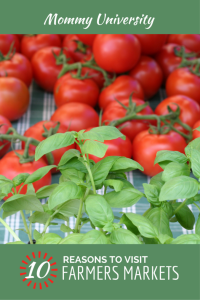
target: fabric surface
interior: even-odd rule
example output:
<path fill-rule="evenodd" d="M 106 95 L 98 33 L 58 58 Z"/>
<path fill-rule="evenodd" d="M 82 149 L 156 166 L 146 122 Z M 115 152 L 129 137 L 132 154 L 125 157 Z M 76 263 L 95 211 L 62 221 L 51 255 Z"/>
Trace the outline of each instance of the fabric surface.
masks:
<path fill-rule="evenodd" d="M 30 88 L 31 102 L 28 110 L 24 116 L 16 122 L 13 122 L 13 127 L 22 135 L 29 127 L 38 122 L 42 120 L 49 120 L 56 108 L 54 103 L 53 94 L 47 93 L 42 90 L 34 83 Z M 6 223 L 13 229 L 22 241 L 27 242 L 27 235 L 22 231 L 17 229 L 21 228 L 25 228 L 19 211 L 18 213 L 9 217 L 5 219 Z M 142 214 L 149 208 L 149 204 L 145 198 L 142 198 L 138 203 L 133 206 L 129 208 L 117 209 L 113 209 L 115 216 L 121 216 L 120 212 L 131 212 L 135 213 Z M 134 185 L 134 187 L 143 192 L 143 188 L 142 184 L 149 182 L 150 178 L 146 176 L 139 171 L 135 171 L 127 173 L 128 180 Z M 14 241 L 12 235 L 6 230 L 4 226 L 0 222 L 0 244 L 5 244 L 5 243 Z M 194 233 L 194 230 L 188 230 L 184 229 L 177 223 L 170 223 L 170 226 L 173 233 L 174 237 L 176 237 L 181 234 Z M 163 100 L 166 96 L 165 91 L 161 89 L 149 102 L 154 110 L 158 103 Z M 68 234 L 60 232 L 60 226 L 64 221 L 58 220 L 58 225 L 51 225 L 46 232 L 50 231 L 58 234 L 63 237 Z M 44 225 L 40 224 L 33 224 L 32 229 L 35 229 L 42 233 Z M 82 233 L 86 232 L 91 229 L 90 224 L 85 224 L 82 228 Z M 68 225 L 73 229 L 75 225 L 75 218 L 71 217 Z M 192 209 L 196 219 L 198 216 L 198 212 L 196 207 L 189 205 L 190 209 Z M 57 183 L 60 175 L 57 174 L 52 176 L 53 177 L 52 182 Z M 15 149 L 20 149 L 20 143 L 15 145 Z M 98 191 L 99 194 L 103 194 L 103 189 Z M 45 203 L 45 199 L 43 199 L 41 203 Z M 2 217 L 2 210 L 0 213 L 0 217 Z M 1 205 L 3 202 L 1 200 Z M 25 216 L 28 218 L 28 215 Z"/>

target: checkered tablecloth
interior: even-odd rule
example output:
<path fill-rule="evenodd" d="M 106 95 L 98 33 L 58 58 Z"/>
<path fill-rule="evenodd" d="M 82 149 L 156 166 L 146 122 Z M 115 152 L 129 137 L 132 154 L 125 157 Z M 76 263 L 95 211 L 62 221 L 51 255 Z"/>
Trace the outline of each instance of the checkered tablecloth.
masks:
<path fill-rule="evenodd" d="M 27 128 L 28 128 L 39 121 L 44 120 L 49 120 L 51 116 L 55 110 L 55 106 L 52 93 L 47 93 L 42 90 L 34 83 L 30 88 L 31 102 L 28 110 L 24 116 L 16 122 L 13 122 L 13 125 L 17 130 L 20 134 L 23 134 Z M 22 219 L 19 211 L 18 213 L 9 217 L 5 219 L 6 223 L 14 230 L 22 241 L 27 242 L 27 238 L 26 234 L 22 231 L 17 229 L 24 228 Z M 118 209 L 114 209 L 114 215 L 121 216 L 120 212 L 132 212 L 142 214 L 149 208 L 149 204 L 145 198 L 142 198 L 138 203 L 133 206 L 129 208 Z M 129 181 L 138 189 L 143 192 L 143 188 L 142 184 L 149 182 L 150 178 L 138 171 L 134 171 L 127 174 Z M 9 233 L 0 222 L 0 243 L 3 244 L 14 241 L 13 237 Z M 170 223 L 171 229 L 175 237 L 181 234 L 195 233 L 191 231 L 183 229 L 178 223 Z M 161 100 L 165 98 L 165 91 L 161 89 L 149 102 L 153 110 Z M 47 229 L 62 236 L 63 237 L 67 234 L 60 232 L 60 226 L 64 221 L 58 219 L 58 225 L 52 225 Z M 42 232 L 44 225 L 40 224 L 33 224 L 33 230 L 36 229 L 41 232 Z M 73 229 L 75 225 L 75 218 L 70 218 L 69 225 Z M 59 174 L 55 174 L 57 175 L 53 175 L 52 183 L 57 183 L 59 178 Z M 82 233 L 86 232 L 90 229 L 90 225 L 86 224 L 82 228 Z M 190 209 L 192 209 L 195 215 L 196 220 L 198 216 L 198 212 L 195 207 L 190 205 Z M 16 144 L 14 148 L 18 149 L 20 148 L 20 144 Z M 103 195 L 103 190 L 99 190 L 98 193 Z M 43 199 L 41 203 L 45 203 L 46 199 Z M 2 212 L 0 212 L 0 216 L 2 216 Z"/>

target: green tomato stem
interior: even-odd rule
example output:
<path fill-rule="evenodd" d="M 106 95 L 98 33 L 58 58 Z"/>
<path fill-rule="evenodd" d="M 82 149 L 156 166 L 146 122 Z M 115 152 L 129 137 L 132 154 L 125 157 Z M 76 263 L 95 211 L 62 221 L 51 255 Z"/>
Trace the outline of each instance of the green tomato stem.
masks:
<path fill-rule="evenodd" d="M 5 221 L 1 218 L 0 217 L 0 221 L 10 233 L 14 238 L 16 241 L 21 241 L 17 235 L 16 234 Z"/>
<path fill-rule="evenodd" d="M 27 224 L 24 214 L 22 210 L 20 210 L 20 214 L 21 214 L 24 225 L 29 238 L 30 244 L 33 244 L 32 238 Z"/>

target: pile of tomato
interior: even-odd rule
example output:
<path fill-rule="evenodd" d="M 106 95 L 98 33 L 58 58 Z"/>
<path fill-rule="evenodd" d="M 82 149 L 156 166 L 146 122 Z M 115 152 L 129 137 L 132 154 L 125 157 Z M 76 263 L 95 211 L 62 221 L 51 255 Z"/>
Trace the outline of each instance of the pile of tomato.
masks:
<path fill-rule="evenodd" d="M 153 115 L 167 115 L 169 106 L 173 111 L 180 106 L 180 120 L 192 128 L 200 126 L 200 74 L 196 74 L 188 67 L 179 67 L 183 59 L 175 53 L 183 48 L 186 53 L 193 53 L 194 58 L 198 58 L 200 51 L 200 34 L 106 34 L 46 34 L 30 35 L 0 34 L 0 133 L 5 134 L 13 121 L 19 119 L 27 111 L 29 104 L 29 87 L 33 80 L 45 91 L 53 93 L 57 108 L 49 120 L 41 121 L 31 127 L 24 133 L 24 137 L 31 137 L 39 141 L 46 138 L 59 122 L 60 126 L 57 132 L 87 130 L 125 117 L 130 108 L 130 96 L 133 108 L 143 105 L 155 95 L 161 87 L 165 87 L 167 96 L 154 110 L 148 105 L 138 112 L 138 116 Z M 139 162 L 144 168 L 144 174 L 151 176 L 156 174 L 162 170 L 154 161 L 157 151 L 162 150 L 171 150 L 183 152 L 187 144 L 183 136 L 173 130 L 166 133 L 152 132 L 151 128 L 156 125 L 155 120 L 143 120 L 129 120 L 118 126 L 122 133 L 126 136 L 126 140 L 119 139 L 105 142 L 108 146 L 107 155 L 126 156 Z M 48 164 L 45 157 L 36 165 L 35 161 L 20 164 L 19 158 L 13 151 L 9 152 L 10 142 L 6 140 L 0 139 L 0 174 L 11 179 L 18 174 L 24 172 L 32 173 L 38 167 Z M 58 164 L 61 157 L 68 148 L 75 148 L 75 144 L 69 147 L 53 151 L 54 164 Z M 73 67 L 94 59 L 95 65 L 105 72 L 102 72 L 98 68 L 82 67 L 79 73 Z M 50 184 L 51 175 L 47 174 L 36 188 L 37 189 L 44 185 Z M 59 75 L 63 67 L 63 62 L 67 63 L 68 71 L 60 77 Z M 186 129 L 179 124 L 174 124 L 175 128 L 186 133 Z M 194 131 L 193 138 L 200 137 L 199 131 Z M 30 150 L 33 154 L 36 147 L 30 144 Z M 110 82 L 106 87 L 105 73 Z M 94 161 L 98 162 L 99 158 L 91 156 Z M 25 142 L 21 143 L 21 149 L 25 148 Z M 98 112 L 102 110 L 101 119 Z M 18 152 L 23 154 L 23 149 Z"/>

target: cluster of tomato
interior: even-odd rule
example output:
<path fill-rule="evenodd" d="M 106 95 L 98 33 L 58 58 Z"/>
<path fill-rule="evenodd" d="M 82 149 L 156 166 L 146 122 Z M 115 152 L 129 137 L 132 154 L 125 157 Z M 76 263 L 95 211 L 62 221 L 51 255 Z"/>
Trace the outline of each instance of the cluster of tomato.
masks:
<path fill-rule="evenodd" d="M 99 115 L 94 108 L 98 107 L 103 110 L 101 124 L 105 124 L 125 117 L 130 109 L 130 94 L 135 109 L 156 94 L 161 86 L 165 85 L 168 97 L 159 104 L 154 112 L 148 105 L 138 112 L 137 116 L 154 115 L 167 115 L 169 106 L 173 111 L 177 108 L 176 103 L 180 108 L 180 120 L 191 127 L 196 128 L 200 119 L 200 77 L 187 67 L 179 68 L 183 58 L 176 54 L 184 45 L 185 53 L 195 52 L 197 57 L 200 52 L 200 34 L 157 34 L 153 35 L 143 34 L 65 34 L 50 34 L 28 35 L 0 34 L 0 123 L 3 124 L 0 129 L 0 134 L 5 134 L 11 125 L 10 121 L 17 120 L 25 113 L 29 105 L 29 87 L 33 79 L 44 91 L 53 92 L 57 109 L 48 121 L 42 121 L 29 128 L 24 135 L 41 141 L 45 138 L 45 134 L 60 122 L 58 132 L 63 133 L 67 130 L 78 131 L 84 129 L 88 130 L 99 125 Z M 157 150 L 173 150 L 183 152 L 186 145 L 185 139 L 178 132 L 171 131 L 165 134 L 149 132 L 149 125 L 156 125 L 156 120 L 133 119 L 125 122 L 118 126 L 122 132 L 127 137 L 125 141 L 121 139 L 104 142 L 109 146 L 105 156 L 114 155 L 132 157 L 144 167 L 144 173 L 151 177 L 161 171 L 160 167 L 153 164 Z M 43 160 L 20 164 L 18 156 L 13 152 L 6 153 L 11 145 L 8 141 L 2 140 L 1 142 L 0 154 L 3 158 L 0 162 L 0 174 L 13 178 L 17 173 L 30 172 L 48 163 Z M 68 147 L 53 152 L 54 164 L 58 164 L 61 157 Z M 52 176 L 48 173 L 42 180 L 43 185 L 49 184 Z M 173 126 L 184 133 L 188 132 L 179 123 Z M 17 171 L 6 173 L 8 169 L 13 170 L 14 159 Z M 94 68 L 86 64 L 94 59 L 95 63 Z M 33 154 L 36 147 L 31 144 L 29 149 Z M 105 74 L 110 81 L 109 86 L 105 84 Z M 65 65 L 67 71 L 59 77 Z M 90 158 L 97 162 L 99 158 L 92 156 Z M 198 131 L 194 131 L 194 138 L 198 136 Z M 22 142 L 22 149 L 26 146 Z M 75 144 L 69 147 L 75 148 Z M 19 150 L 19 155 L 23 150 Z"/>

